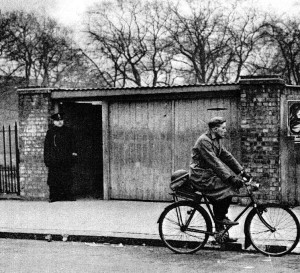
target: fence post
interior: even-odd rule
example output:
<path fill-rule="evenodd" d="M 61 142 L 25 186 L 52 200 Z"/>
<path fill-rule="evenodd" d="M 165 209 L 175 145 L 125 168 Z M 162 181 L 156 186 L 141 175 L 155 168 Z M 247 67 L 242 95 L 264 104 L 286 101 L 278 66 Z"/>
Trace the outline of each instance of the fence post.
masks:
<path fill-rule="evenodd" d="M 6 192 L 8 191 L 7 184 L 7 178 L 6 163 L 6 144 L 5 129 L 4 124 L 3 127 L 3 148 L 4 156 L 3 154 L 4 158 L 4 178 L 3 180 L 5 193 Z"/>
<path fill-rule="evenodd" d="M 11 133 L 11 127 L 9 124 L 9 131 L 8 129 L 9 137 L 9 162 L 10 162 L 8 171 L 9 173 L 9 179 L 7 180 L 10 180 L 9 183 L 10 192 L 14 192 L 15 188 L 13 177 L 13 171 L 12 154 L 12 150 Z"/>
<path fill-rule="evenodd" d="M 16 155 L 16 166 L 17 182 L 17 194 L 20 195 L 20 177 L 19 168 L 20 156 L 19 152 L 18 137 L 18 133 L 17 122 L 15 122 L 15 139 Z"/>

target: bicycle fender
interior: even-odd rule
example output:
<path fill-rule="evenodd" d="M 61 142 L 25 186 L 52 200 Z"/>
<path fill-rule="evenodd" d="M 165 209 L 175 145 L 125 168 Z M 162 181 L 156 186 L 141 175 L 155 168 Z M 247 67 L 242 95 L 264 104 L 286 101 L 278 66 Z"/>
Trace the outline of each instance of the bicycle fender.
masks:
<path fill-rule="evenodd" d="M 162 219 L 162 217 L 167 208 L 170 206 L 172 205 L 170 205 L 168 206 L 166 207 L 165 207 L 163 211 L 160 215 L 157 221 L 158 224 Z"/>
<path fill-rule="evenodd" d="M 244 246 L 246 250 L 251 245 L 251 241 L 249 235 L 247 233 L 247 228 L 249 225 L 249 223 L 251 216 L 252 215 L 256 213 L 256 208 L 252 208 L 250 212 L 248 214 L 245 220 L 244 227 L 244 229 L 245 241 Z"/>

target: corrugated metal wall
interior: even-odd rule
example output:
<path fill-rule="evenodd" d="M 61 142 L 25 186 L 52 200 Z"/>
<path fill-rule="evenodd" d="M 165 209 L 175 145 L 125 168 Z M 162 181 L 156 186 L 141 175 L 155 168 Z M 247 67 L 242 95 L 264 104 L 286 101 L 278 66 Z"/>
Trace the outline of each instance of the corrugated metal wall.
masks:
<path fill-rule="evenodd" d="M 225 117 L 228 121 L 229 140 L 225 140 L 226 147 L 238 157 L 240 149 L 237 99 L 233 97 L 207 98 L 200 99 L 133 102 L 120 102 L 110 103 L 109 110 L 109 117 L 110 175 L 110 198 L 115 199 L 156 200 L 170 200 L 169 191 L 170 176 L 173 170 L 184 168 L 188 169 L 191 149 L 199 135 L 207 130 L 207 122 L 211 117 L 219 115 Z M 214 108 L 226 108 L 226 110 L 218 110 Z"/>

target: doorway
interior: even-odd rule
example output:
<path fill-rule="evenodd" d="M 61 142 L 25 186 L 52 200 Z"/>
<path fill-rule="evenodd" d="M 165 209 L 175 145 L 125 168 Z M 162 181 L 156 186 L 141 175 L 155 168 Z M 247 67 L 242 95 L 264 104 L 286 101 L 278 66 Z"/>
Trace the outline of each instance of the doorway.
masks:
<path fill-rule="evenodd" d="M 103 164 L 102 133 L 102 107 L 100 102 L 86 102 L 76 103 L 64 102 L 62 105 L 62 110 L 65 114 L 65 124 L 73 129 L 78 156 L 77 162 L 73 168 L 74 183 L 73 192 L 77 199 L 84 199 L 88 198 L 95 199 L 103 198 Z"/>

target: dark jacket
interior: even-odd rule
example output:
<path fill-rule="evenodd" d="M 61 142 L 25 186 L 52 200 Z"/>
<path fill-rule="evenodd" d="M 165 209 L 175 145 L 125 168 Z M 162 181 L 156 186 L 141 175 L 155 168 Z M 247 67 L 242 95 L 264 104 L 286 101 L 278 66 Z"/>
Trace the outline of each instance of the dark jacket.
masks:
<path fill-rule="evenodd" d="M 227 179 L 232 175 L 228 168 L 230 168 L 233 172 L 237 174 L 241 172 L 243 168 L 233 156 L 220 142 L 221 141 L 209 132 L 207 132 L 199 137 L 192 150 L 192 161 L 190 167 L 190 178 L 193 184 L 198 190 L 215 199 L 216 200 L 222 199 L 226 197 L 235 195 L 239 192 L 233 187 L 235 186 L 229 184 Z"/>
<path fill-rule="evenodd" d="M 48 130 L 46 136 L 44 144 L 44 162 L 47 167 L 52 168 L 50 167 L 61 168 L 70 168 L 73 164 L 73 158 L 72 153 L 76 152 L 74 142 L 74 137 L 73 133 L 71 129 L 65 126 L 59 127 L 54 126 L 54 127 Z"/>

